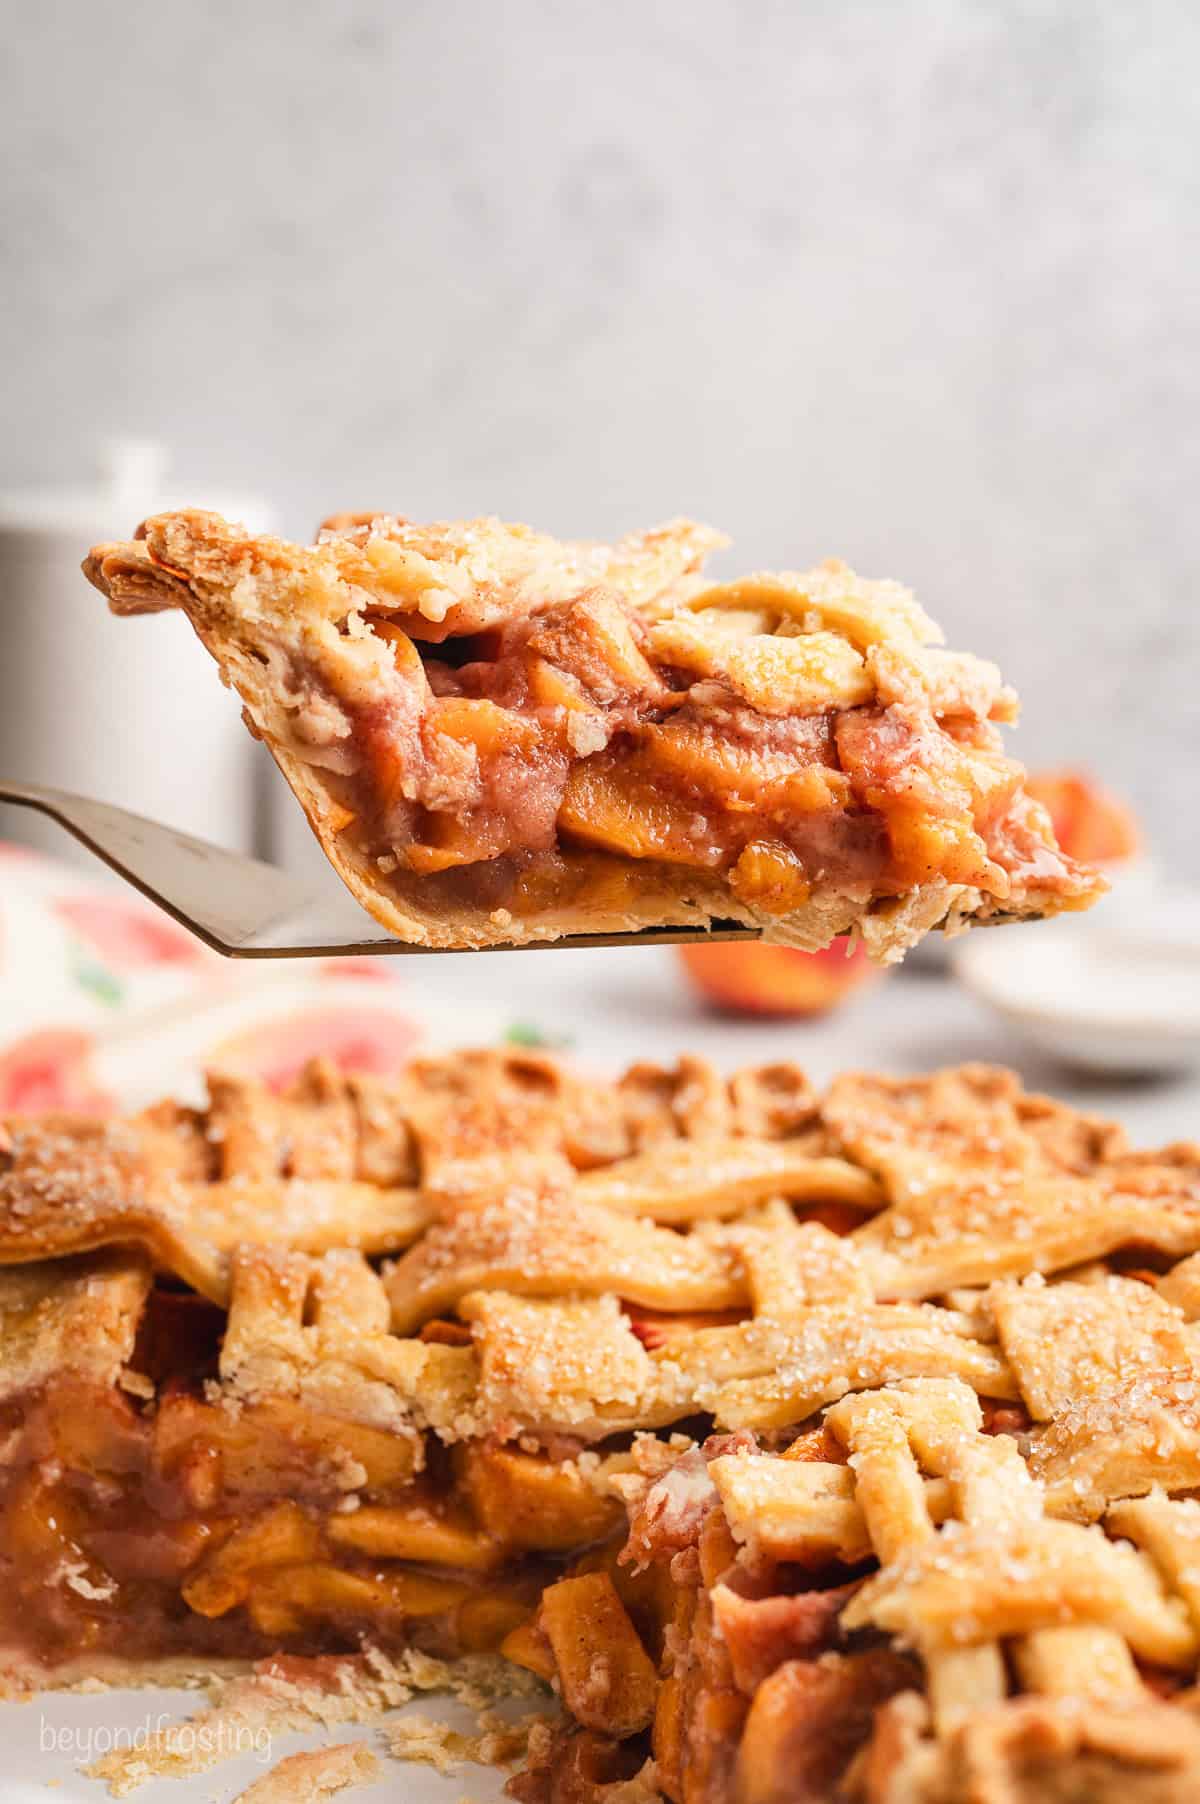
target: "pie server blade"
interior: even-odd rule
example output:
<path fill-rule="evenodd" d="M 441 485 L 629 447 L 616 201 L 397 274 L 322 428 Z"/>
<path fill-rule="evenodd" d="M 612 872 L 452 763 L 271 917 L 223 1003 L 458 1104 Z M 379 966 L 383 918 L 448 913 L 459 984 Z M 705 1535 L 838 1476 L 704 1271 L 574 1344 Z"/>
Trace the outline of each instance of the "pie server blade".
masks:
<path fill-rule="evenodd" d="M 0 800 L 36 810 L 56 822 L 136 889 L 220 955 L 245 959 L 438 954 L 452 949 L 413 945 L 381 933 L 369 915 L 331 874 L 327 887 L 100 801 L 44 787 L 0 782 Z M 757 931 L 735 923 L 718 923 L 709 928 L 666 927 L 611 934 L 573 934 L 556 940 L 480 948 L 485 951 L 566 949 L 756 939 Z"/>

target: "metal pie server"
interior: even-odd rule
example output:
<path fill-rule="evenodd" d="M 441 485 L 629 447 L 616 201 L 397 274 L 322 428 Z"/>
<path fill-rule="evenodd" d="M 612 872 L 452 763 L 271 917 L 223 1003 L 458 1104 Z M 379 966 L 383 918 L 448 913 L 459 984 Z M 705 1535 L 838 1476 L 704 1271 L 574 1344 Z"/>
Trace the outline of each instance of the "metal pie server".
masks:
<path fill-rule="evenodd" d="M 323 890 L 307 880 L 106 803 L 43 787 L 0 782 L 0 801 L 34 809 L 57 823 L 125 880 L 220 955 L 244 959 L 435 954 L 449 950 L 410 944 L 383 934 L 367 912 L 339 884 Z M 720 923 L 711 928 L 652 928 L 628 933 L 570 935 L 557 940 L 480 950 L 527 950 L 663 944 L 758 938 L 756 931 L 735 923 Z"/>

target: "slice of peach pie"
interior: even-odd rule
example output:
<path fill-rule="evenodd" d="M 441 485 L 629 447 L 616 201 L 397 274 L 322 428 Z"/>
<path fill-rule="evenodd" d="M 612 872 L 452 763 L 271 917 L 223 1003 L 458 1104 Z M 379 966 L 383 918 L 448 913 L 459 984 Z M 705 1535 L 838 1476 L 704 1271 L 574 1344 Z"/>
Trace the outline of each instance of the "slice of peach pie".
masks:
<path fill-rule="evenodd" d="M 510 1788 L 526 1804 L 1023 1804 L 1192 1804 L 1200 1794 L 1200 1147 L 1132 1152 L 1116 1127 L 1023 1091 L 1011 1073 L 969 1066 L 906 1082 L 850 1074 L 819 1098 L 790 1064 L 720 1076 L 694 1059 L 594 1083 L 532 1054 L 478 1053 L 416 1064 L 398 1080 L 349 1079 L 316 1065 L 286 1095 L 214 1078 L 205 1109 L 162 1105 L 127 1121 L 10 1120 L 0 1149 L 0 1670 L 25 1689 L 261 1662 L 260 1676 L 332 1689 L 414 1651 L 545 1679 L 561 1703 Z"/>
<path fill-rule="evenodd" d="M 862 580 L 841 564 L 711 586 L 700 573 L 720 535 L 682 521 L 608 545 L 563 543 L 493 519 L 421 526 L 389 515 L 335 517 L 310 548 L 252 535 L 214 515 L 189 510 L 148 519 L 133 542 L 96 547 L 84 568 L 119 613 L 181 607 L 243 702 L 248 727 L 269 746 L 339 876 L 384 927 L 403 940 L 448 948 L 518 943 L 578 933 L 737 922 L 807 950 L 857 929 L 876 958 L 894 959 L 932 927 L 1042 915 L 1090 905 L 1103 883 L 1057 848 L 1047 813 L 1025 793 L 1022 768 L 1002 754 L 998 724 L 1014 719 L 1017 701 L 990 663 L 941 649 L 939 631 L 901 587 Z"/>

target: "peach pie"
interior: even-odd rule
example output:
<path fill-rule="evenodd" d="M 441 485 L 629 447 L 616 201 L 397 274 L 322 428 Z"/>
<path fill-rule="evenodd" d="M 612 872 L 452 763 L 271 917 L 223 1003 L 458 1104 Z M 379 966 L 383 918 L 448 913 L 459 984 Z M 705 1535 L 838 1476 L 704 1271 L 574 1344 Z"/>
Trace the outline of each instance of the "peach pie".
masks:
<path fill-rule="evenodd" d="M 679 521 L 607 545 L 558 542 L 493 519 L 421 526 L 389 515 L 335 517 L 310 549 L 252 535 L 214 515 L 189 510 L 150 518 L 132 542 L 97 546 L 84 568 L 120 614 L 180 607 L 242 700 L 249 729 L 268 744 L 339 876 L 384 927 L 402 940 L 441 947 L 472 947 L 725 921 L 811 951 L 852 930 L 879 960 L 896 959 L 929 929 L 1085 908 L 1104 885 L 1057 847 L 1049 819 L 1001 748 L 999 724 L 1014 719 L 1017 700 L 992 664 L 941 649 L 939 630 L 900 586 L 861 580 L 842 564 L 712 585 L 701 570 L 719 535 Z"/>
<path fill-rule="evenodd" d="M 164 1105 L 114 1123 L 59 1117 L 7 1122 L 0 1141 L 1 1637 L 9 1683 L 31 1687 L 259 1658 L 492 1654 L 544 1678 L 562 1705 L 510 1787 L 523 1804 L 622 1804 L 658 1794 L 676 1804 L 1082 1804 L 1182 1804 L 1200 1794 L 1200 1147 L 1131 1151 L 1117 1128 L 1023 1091 L 1008 1072 L 969 1066 L 906 1082 L 850 1074 L 818 1097 L 790 1064 L 720 1076 L 696 1060 L 592 1082 L 534 1054 L 488 1052 L 416 1064 L 397 1080 L 348 1078 L 316 1065 L 286 1095 L 215 1077 L 206 1109 Z"/>

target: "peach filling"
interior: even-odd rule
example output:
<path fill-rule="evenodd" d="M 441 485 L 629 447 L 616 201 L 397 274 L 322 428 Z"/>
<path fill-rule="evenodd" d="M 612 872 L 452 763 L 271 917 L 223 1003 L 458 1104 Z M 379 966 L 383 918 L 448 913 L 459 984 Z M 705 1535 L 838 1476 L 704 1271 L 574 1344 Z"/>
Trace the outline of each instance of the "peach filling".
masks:
<path fill-rule="evenodd" d="M 251 1657 L 280 1649 L 311 1653 L 351 1649 L 367 1639 L 385 1647 L 414 1644 L 447 1654 L 494 1649 L 534 1615 L 542 1591 L 569 1555 L 614 1533 L 624 1512 L 590 1488 L 574 1465 L 495 1443 L 429 1450 L 430 1470 L 415 1475 L 411 1443 L 386 1431 L 306 1411 L 287 1399 L 265 1400 L 234 1413 L 182 1389 L 168 1388 L 152 1415 L 125 1396 L 63 1381 L 9 1414 L 9 1434 L 0 1488 L 0 1636 L 8 1648 L 49 1666 L 95 1652 L 145 1660 L 172 1654 Z"/>
<path fill-rule="evenodd" d="M 351 708 L 362 764 L 357 774 L 335 779 L 334 830 L 355 835 L 360 850 L 403 876 L 450 883 L 447 894 L 474 903 L 549 906 L 570 900 L 580 869 L 594 886 L 609 860 L 725 880 L 739 901 L 767 913 L 786 914 L 803 907 L 816 890 L 868 903 L 939 878 L 1004 897 L 1027 878 L 1067 894 L 1074 883 L 1070 864 L 1045 844 L 1021 787 L 1021 768 L 1003 756 L 994 726 L 965 720 L 920 724 L 903 708 L 859 705 L 824 712 L 758 713 L 731 691 L 649 663 L 621 607 L 598 592 L 469 641 L 451 642 L 465 662 L 423 655 L 399 629 L 383 619 L 370 624 L 393 648 L 404 696 L 376 709 Z"/>

